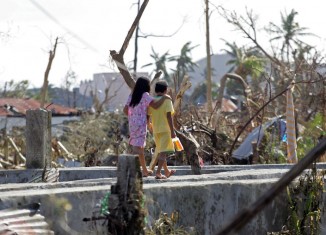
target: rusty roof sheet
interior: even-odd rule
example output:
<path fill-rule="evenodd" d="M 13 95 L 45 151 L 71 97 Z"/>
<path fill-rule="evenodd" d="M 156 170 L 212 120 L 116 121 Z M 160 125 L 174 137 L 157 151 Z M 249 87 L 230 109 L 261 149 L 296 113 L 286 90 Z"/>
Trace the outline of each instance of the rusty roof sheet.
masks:
<path fill-rule="evenodd" d="M 0 116 L 8 116 L 12 114 L 10 111 L 5 108 L 0 106 Z"/>
<path fill-rule="evenodd" d="M 234 112 L 238 110 L 238 108 L 234 102 L 229 99 L 223 98 L 222 101 L 222 110 L 220 111 L 225 112 Z M 207 102 L 202 105 L 205 109 L 206 111 L 207 106 Z M 215 106 L 216 100 L 213 100 L 213 107 Z"/>
<path fill-rule="evenodd" d="M 26 115 L 26 111 L 30 109 L 39 109 L 40 107 L 40 102 L 36 100 L 32 99 L 28 99 L 8 98 L 0 98 L 0 116 L 20 116 L 20 115 L 24 116 Z M 78 113 L 77 109 L 70 108 L 55 104 L 45 104 L 45 107 L 47 107 L 47 110 L 51 110 L 54 116 L 55 115 L 77 115 Z"/>

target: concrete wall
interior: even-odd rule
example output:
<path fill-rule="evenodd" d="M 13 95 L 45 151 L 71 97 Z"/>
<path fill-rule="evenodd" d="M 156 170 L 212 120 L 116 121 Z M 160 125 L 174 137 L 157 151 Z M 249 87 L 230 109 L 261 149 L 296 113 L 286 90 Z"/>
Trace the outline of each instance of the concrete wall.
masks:
<path fill-rule="evenodd" d="M 144 178 L 144 189 L 147 204 L 149 227 L 162 211 L 169 214 L 174 210 L 180 211 L 180 224 L 187 228 L 191 227 L 200 234 L 215 234 L 241 210 L 250 206 L 283 175 L 287 172 L 287 169 L 253 169 L 233 171 L 223 171 L 217 173 L 198 175 L 181 175 L 188 169 L 184 167 L 176 168 L 179 175 L 173 176 L 167 180 L 156 180 L 152 177 Z M 88 179 L 47 184 L 43 183 L 5 184 L 0 185 L 0 210 L 34 202 L 41 202 L 41 213 L 51 225 L 56 234 L 104 234 L 105 225 L 101 227 L 103 220 L 92 223 L 83 222 L 83 218 L 90 218 L 96 209 L 95 207 L 109 190 L 110 186 L 116 182 L 115 178 Z M 264 234 L 268 231 L 279 231 L 285 222 L 287 216 L 285 195 L 283 193 L 270 204 L 237 234 Z M 101 168 L 88 168 L 89 176 Z M 102 228 L 102 232 L 91 231 L 93 227 Z M 238 168 L 234 165 L 233 169 Z M 214 169 L 219 167 L 210 167 Z"/>
<path fill-rule="evenodd" d="M 241 210 L 255 202 L 263 192 L 269 188 L 274 180 L 250 180 L 228 181 L 219 180 L 204 182 L 194 182 L 185 184 L 163 185 L 159 185 L 151 186 L 146 192 L 148 207 L 150 214 L 149 220 L 153 222 L 155 218 L 157 219 L 161 211 L 171 214 L 175 210 L 179 211 L 180 219 L 179 223 L 185 227 L 191 227 L 200 234 L 205 235 L 215 234 Z M 275 231 L 280 230 L 287 216 L 284 194 L 277 198 L 277 199 L 240 231 L 236 234 L 266 234 L 267 231 Z"/>

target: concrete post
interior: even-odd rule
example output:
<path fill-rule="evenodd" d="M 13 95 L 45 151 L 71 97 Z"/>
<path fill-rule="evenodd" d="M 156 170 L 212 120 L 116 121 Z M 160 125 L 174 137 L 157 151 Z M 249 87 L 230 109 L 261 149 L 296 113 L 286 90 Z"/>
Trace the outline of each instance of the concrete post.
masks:
<path fill-rule="evenodd" d="M 144 234 L 143 227 L 144 229 L 144 208 L 142 208 L 143 192 L 143 184 L 138 155 L 120 155 L 118 160 L 117 179 L 117 183 L 111 186 L 111 194 L 108 201 L 109 209 L 109 223 L 113 224 L 109 229 L 109 234 Z"/>
<path fill-rule="evenodd" d="M 26 166 L 28 169 L 35 168 L 39 168 L 50 167 L 51 163 L 51 122 L 52 112 L 42 109 L 37 110 L 28 110 L 26 114 Z"/>

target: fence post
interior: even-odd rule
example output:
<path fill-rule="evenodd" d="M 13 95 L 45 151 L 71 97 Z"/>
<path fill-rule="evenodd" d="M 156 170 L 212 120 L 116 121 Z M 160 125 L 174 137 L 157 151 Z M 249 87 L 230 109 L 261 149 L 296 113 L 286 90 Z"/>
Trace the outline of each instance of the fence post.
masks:
<path fill-rule="evenodd" d="M 50 167 L 51 163 L 51 122 L 52 112 L 42 109 L 38 109 L 36 110 L 28 110 L 26 113 L 26 165 L 27 169 L 39 168 Z"/>

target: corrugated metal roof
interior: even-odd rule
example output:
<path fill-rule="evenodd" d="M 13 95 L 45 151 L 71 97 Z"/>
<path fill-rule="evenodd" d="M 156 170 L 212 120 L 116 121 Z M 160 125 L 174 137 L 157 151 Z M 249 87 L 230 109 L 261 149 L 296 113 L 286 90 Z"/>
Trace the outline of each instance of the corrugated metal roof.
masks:
<path fill-rule="evenodd" d="M 44 234 L 54 235 L 54 232 L 49 229 L 49 226 L 45 220 L 44 216 L 39 214 L 39 203 L 34 203 L 29 206 L 23 209 L 17 209 L 9 208 L 11 209 L 0 210 L 0 235 L 37 235 Z M 33 206 L 37 204 L 37 207 Z"/>
<path fill-rule="evenodd" d="M 0 98 L 0 116 L 24 116 L 26 115 L 26 111 L 30 109 L 36 109 L 40 108 L 40 102 L 36 100 L 32 99 L 28 99 L 8 98 Z M 78 114 L 78 110 L 73 108 L 65 107 L 60 105 L 54 104 L 46 104 L 47 110 L 51 110 L 53 115 L 76 115 Z"/>
<path fill-rule="evenodd" d="M 56 168 L 49 168 L 51 169 L 47 169 L 39 174 L 29 181 L 29 183 L 39 183 L 44 182 L 51 183 L 58 182 L 59 178 L 59 170 Z"/>

